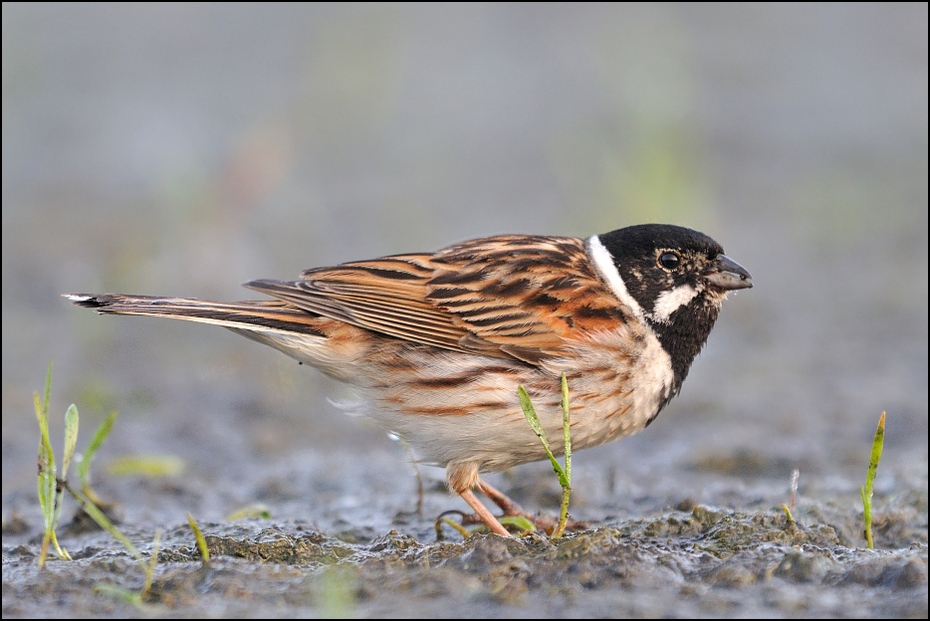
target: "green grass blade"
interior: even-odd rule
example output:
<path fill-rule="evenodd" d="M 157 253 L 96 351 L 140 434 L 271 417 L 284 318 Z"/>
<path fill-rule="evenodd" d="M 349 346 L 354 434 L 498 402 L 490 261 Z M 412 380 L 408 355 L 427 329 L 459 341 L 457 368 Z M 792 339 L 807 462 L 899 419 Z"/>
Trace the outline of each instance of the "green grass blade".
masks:
<path fill-rule="evenodd" d="M 51 536 L 51 541 L 54 546 L 56 553 L 60 559 L 69 561 L 73 560 L 69 553 L 65 549 L 61 547 L 57 539 L 57 535 L 53 529 Z"/>
<path fill-rule="evenodd" d="M 69 486 L 65 486 L 67 490 L 76 501 L 80 504 L 82 508 L 101 528 L 107 532 L 123 545 L 130 553 L 142 566 L 144 570 L 147 566 L 143 557 L 139 551 L 122 532 L 118 530 L 106 516 L 102 510 L 81 493 L 73 489 Z"/>
<path fill-rule="evenodd" d="M 514 516 L 501 516 L 499 519 L 500 523 L 505 526 L 514 526 L 524 533 L 527 533 L 536 530 L 536 525 L 528 518 L 521 515 Z"/>
<path fill-rule="evenodd" d="M 444 524 L 449 526 L 458 532 L 462 537 L 466 539 L 470 537 L 472 533 L 458 522 L 447 517 L 441 516 L 435 520 L 434 526 L 438 540 L 443 540 L 442 525 Z"/>
<path fill-rule="evenodd" d="M 205 565 L 210 562 L 210 553 L 204 536 L 193 516 L 188 511 L 187 518 L 190 526 L 195 536 L 195 540 L 198 548 L 201 554 L 202 560 Z"/>
<path fill-rule="evenodd" d="M 86 491 L 90 485 L 90 465 L 92 460 L 96 453 L 108 437 L 119 414 L 115 411 L 105 418 L 92 437 L 84 453 L 84 458 L 78 466 L 78 474 L 82 489 Z"/>
<path fill-rule="evenodd" d="M 79 420 L 79 416 L 77 408 L 75 404 L 71 404 L 65 414 L 65 427 L 64 450 L 62 459 L 61 476 L 63 480 L 67 480 L 67 473 L 71 462 L 75 453 L 78 436 Z"/>
<path fill-rule="evenodd" d="M 229 521 L 235 521 L 252 518 L 265 519 L 271 519 L 273 514 L 269 506 L 263 503 L 253 503 L 235 510 L 224 518 Z"/>
<path fill-rule="evenodd" d="M 47 403 L 42 403 L 38 393 L 34 393 L 34 401 L 37 418 L 40 430 L 39 455 L 38 459 L 39 471 L 39 495 L 40 501 L 46 521 L 46 528 L 50 526 L 54 499 L 57 473 L 55 463 L 54 455 L 49 436 L 47 408 Z"/>
<path fill-rule="evenodd" d="M 179 457 L 172 455 L 149 455 L 135 454 L 113 458 L 107 465 L 107 472 L 112 476 L 136 476 L 150 478 L 173 476 L 183 473 L 186 468 L 186 463 Z"/>
<path fill-rule="evenodd" d="M 571 492 L 571 473 L 572 453 L 570 425 L 569 393 L 566 374 L 563 372 L 561 376 L 561 402 L 563 417 L 563 429 L 565 464 L 564 472 L 560 477 L 560 481 L 563 491 L 563 495 L 560 510 L 560 516 L 558 525 L 553 535 L 554 538 L 560 538 L 563 534 L 568 522 L 568 511 Z"/>
<path fill-rule="evenodd" d="M 541 423 L 529 396 L 523 386 L 518 386 L 518 392 L 519 398 L 524 415 L 534 432 L 540 440 L 549 459 L 560 481 L 564 481 L 564 470 L 555 457 L 551 450 L 550 445 L 543 429 Z"/>
<path fill-rule="evenodd" d="M 48 368 L 43 400 L 36 391 L 34 395 L 34 407 L 40 431 L 40 436 L 38 450 L 38 465 L 37 492 L 43 517 L 43 537 L 38 560 L 38 566 L 44 567 L 49 546 L 54 541 L 58 550 L 57 539 L 54 532 L 56 525 L 55 515 L 56 511 L 55 505 L 57 482 L 57 473 L 55 465 L 54 454 L 49 438 L 48 419 L 48 407 L 52 374 L 52 363 Z"/>
<path fill-rule="evenodd" d="M 523 386 L 518 386 L 518 392 L 519 398 L 524 415 L 534 432 L 540 439 L 547 453 L 551 456 L 551 450 L 540 421 L 530 398 L 528 394 Z"/>
<path fill-rule="evenodd" d="M 38 496 L 43 515 L 45 521 L 44 526 L 47 530 L 51 522 L 51 504 L 54 497 L 55 475 L 54 471 L 53 456 L 47 438 L 47 422 L 39 415 L 40 435 L 38 450 Z M 38 393 L 34 393 L 38 405 Z"/>
<path fill-rule="evenodd" d="M 60 521 L 63 506 L 64 486 L 67 480 L 67 470 L 74 456 L 78 434 L 78 412 L 76 407 L 73 403 L 65 413 L 65 433 L 61 469 L 61 479 L 55 481 L 54 506 L 52 517 L 52 542 L 55 546 L 56 552 L 60 558 L 71 560 L 70 556 L 60 547 L 54 530 Z"/>
<path fill-rule="evenodd" d="M 566 375 L 562 372 L 561 381 L 561 390 L 562 398 L 561 403 L 563 415 L 563 434 L 565 461 L 564 475 L 566 480 L 565 485 L 570 487 L 571 473 L 571 457 L 572 451 L 571 444 L 570 421 L 569 392 Z"/>
<path fill-rule="evenodd" d="M 883 412 L 879 420 L 873 441 L 865 485 L 861 489 L 861 495 L 863 503 L 864 523 L 864 532 L 867 543 L 868 549 L 874 549 L 874 543 L 872 535 L 872 502 L 874 481 L 877 473 L 877 468 L 882 455 L 885 426 L 886 413 Z"/>
<path fill-rule="evenodd" d="M 38 450 L 38 468 L 37 493 L 44 521 L 43 527 L 46 528 L 50 522 L 48 509 L 50 497 L 48 487 L 48 459 L 47 454 L 44 449 L 44 445 L 40 440 Z"/>
<path fill-rule="evenodd" d="M 160 547 L 161 529 L 156 529 L 152 546 L 152 551 L 150 561 L 145 567 L 145 579 L 143 588 L 139 596 L 144 599 L 150 592 L 153 580 L 155 568 L 157 564 L 158 556 Z"/>
<path fill-rule="evenodd" d="M 563 440 L 565 459 L 564 469 L 551 450 L 549 443 L 535 409 L 527 392 L 522 386 L 518 386 L 518 393 L 524 416 L 540 440 L 557 476 L 563 491 L 559 522 L 553 534 L 553 538 L 561 537 L 566 527 L 568 519 L 568 509 L 571 490 L 571 456 L 572 448 L 571 444 L 570 423 L 569 393 L 566 374 L 562 372 L 561 379 L 561 397 Z"/>

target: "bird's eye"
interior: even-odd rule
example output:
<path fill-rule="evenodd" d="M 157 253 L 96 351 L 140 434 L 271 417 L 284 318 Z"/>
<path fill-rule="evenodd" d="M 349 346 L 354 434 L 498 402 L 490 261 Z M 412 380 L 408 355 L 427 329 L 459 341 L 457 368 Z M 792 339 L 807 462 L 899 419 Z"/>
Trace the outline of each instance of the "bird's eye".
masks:
<path fill-rule="evenodd" d="M 674 270 L 681 264 L 681 256 L 674 252 L 669 251 L 667 252 L 663 252 L 658 258 L 658 264 L 663 268 L 667 270 Z"/>

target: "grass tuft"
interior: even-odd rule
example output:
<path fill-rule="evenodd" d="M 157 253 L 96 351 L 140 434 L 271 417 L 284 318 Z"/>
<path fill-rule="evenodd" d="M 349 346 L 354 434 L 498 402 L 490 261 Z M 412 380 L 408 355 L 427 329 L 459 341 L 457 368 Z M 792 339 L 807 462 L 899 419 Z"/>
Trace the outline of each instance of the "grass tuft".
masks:
<path fill-rule="evenodd" d="M 49 547 L 53 545 L 59 558 L 63 560 L 71 560 L 70 556 L 58 543 L 56 529 L 61 516 L 63 489 L 57 474 L 54 452 L 51 446 L 48 427 L 48 413 L 52 375 L 52 363 L 48 367 L 44 393 L 44 397 L 40 397 L 38 392 L 34 393 L 34 405 L 40 431 L 40 438 L 38 450 L 38 496 L 43 516 L 44 524 L 43 537 L 38 562 L 39 567 L 44 567 Z M 73 404 L 66 415 L 66 436 L 65 447 L 66 461 L 70 462 L 67 438 L 76 438 L 77 414 Z M 74 455 L 72 446 L 70 455 Z"/>
<path fill-rule="evenodd" d="M 67 472 L 75 453 L 79 427 L 79 415 L 77 407 L 72 403 L 67 410 L 65 416 L 64 446 L 60 478 L 57 473 L 54 451 L 51 446 L 48 428 L 48 414 L 53 364 L 49 363 L 43 398 L 34 392 L 35 409 L 40 431 L 40 439 L 38 453 L 38 496 L 44 519 L 44 533 L 38 561 L 39 567 L 44 567 L 49 546 L 53 545 L 59 558 L 63 560 L 71 560 L 70 555 L 59 545 L 56 532 L 63 506 L 63 496 L 66 491 L 79 503 L 81 507 L 98 525 L 121 543 L 144 568 L 146 564 L 141 554 L 129 540 L 112 523 L 98 505 L 102 504 L 89 486 L 89 469 L 91 459 L 108 436 L 116 417 L 115 413 L 108 417 L 94 435 L 78 471 L 82 486 L 81 492 L 70 486 L 67 480 Z"/>
<path fill-rule="evenodd" d="M 872 446 L 865 484 L 860 490 L 863 503 L 864 527 L 864 535 L 869 549 L 874 549 L 874 543 L 872 533 L 872 507 L 873 487 L 878 465 L 882 454 L 884 437 L 886 413 L 883 412 L 880 417 L 873 441 Z"/>

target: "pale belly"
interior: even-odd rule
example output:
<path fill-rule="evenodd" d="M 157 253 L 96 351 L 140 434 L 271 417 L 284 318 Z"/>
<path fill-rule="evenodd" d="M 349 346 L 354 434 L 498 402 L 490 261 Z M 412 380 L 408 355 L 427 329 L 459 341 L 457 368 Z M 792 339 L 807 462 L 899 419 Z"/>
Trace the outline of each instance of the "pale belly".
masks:
<path fill-rule="evenodd" d="M 517 386 L 524 386 L 532 400 L 554 454 L 561 455 L 564 451 L 560 378 L 565 371 L 569 387 L 570 427 L 573 450 L 596 446 L 642 430 L 669 400 L 673 383 L 670 360 L 657 341 L 648 343 L 634 355 L 624 348 L 622 335 L 604 332 L 559 358 L 549 360 L 537 368 L 515 361 L 474 357 L 464 363 L 461 355 L 431 350 L 415 366 L 419 371 L 406 382 L 402 374 L 392 374 L 391 383 L 367 389 L 370 400 L 365 413 L 410 443 L 420 461 L 441 466 L 452 463 L 473 462 L 481 472 L 500 471 L 519 464 L 545 459 L 546 454 L 523 414 L 518 397 Z"/>

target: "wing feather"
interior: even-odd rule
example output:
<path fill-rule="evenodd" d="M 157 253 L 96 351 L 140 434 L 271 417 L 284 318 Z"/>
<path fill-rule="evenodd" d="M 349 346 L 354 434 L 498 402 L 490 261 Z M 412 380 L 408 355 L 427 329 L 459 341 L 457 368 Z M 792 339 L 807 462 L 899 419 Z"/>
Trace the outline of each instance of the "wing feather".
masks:
<path fill-rule="evenodd" d="M 583 240 L 577 238 L 505 235 L 460 243 L 434 254 L 405 254 L 308 270 L 296 281 L 257 280 L 244 285 L 308 311 L 397 338 L 452 350 L 506 358 L 517 358 L 533 364 L 557 352 L 566 337 L 602 329 L 625 320 L 630 314 L 600 281 L 590 266 Z"/>

